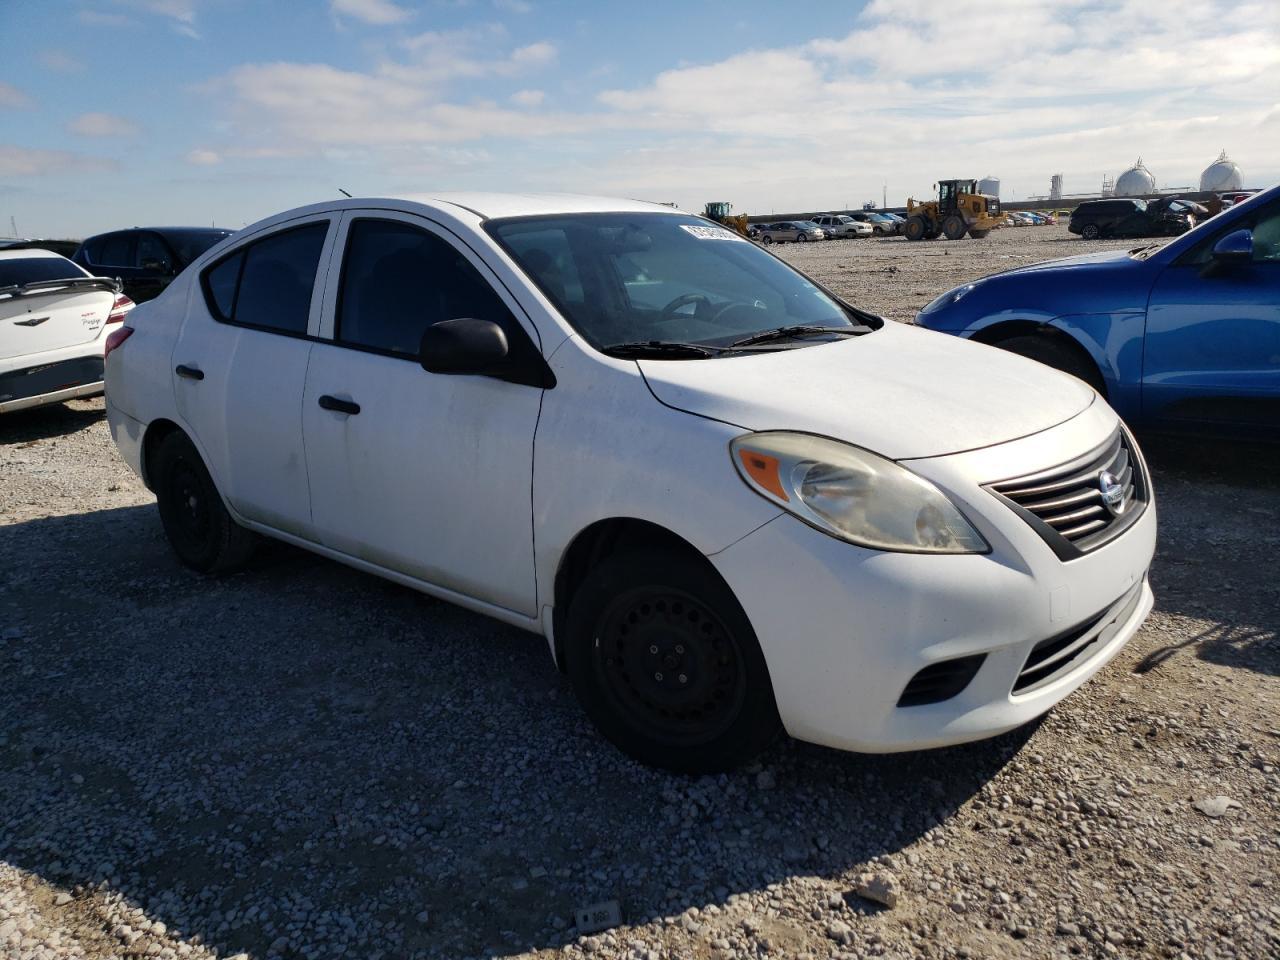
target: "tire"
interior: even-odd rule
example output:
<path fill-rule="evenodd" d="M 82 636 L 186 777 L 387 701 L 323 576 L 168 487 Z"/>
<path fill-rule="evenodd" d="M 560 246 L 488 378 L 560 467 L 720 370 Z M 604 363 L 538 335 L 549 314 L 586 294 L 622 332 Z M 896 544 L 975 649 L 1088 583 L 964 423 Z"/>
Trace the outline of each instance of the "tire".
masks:
<path fill-rule="evenodd" d="M 1095 364 L 1081 349 L 1071 344 L 1065 344 L 1047 335 L 1032 335 L 1016 336 L 993 344 L 999 348 L 1042 363 L 1078 378 L 1086 383 L 1101 395 L 1106 396 L 1105 385 Z"/>
<path fill-rule="evenodd" d="M 1100 235 L 1100 230 L 1096 223 L 1086 223 L 1081 230 L 1081 235 L 1083 239 L 1090 240 L 1096 240 Z"/>
<path fill-rule="evenodd" d="M 907 219 L 903 232 L 904 236 L 909 240 L 914 241 L 924 239 L 928 231 L 928 226 L 924 218 L 918 215 L 913 215 Z"/>
<path fill-rule="evenodd" d="M 180 560 L 189 567 L 205 574 L 224 574 L 239 568 L 249 559 L 257 539 L 255 535 L 237 524 L 228 513 L 207 469 L 191 441 L 183 432 L 173 432 L 162 440 L 149 471 L 153 478 L 161 520 L 167 539 Z"/>
<path fill-rule="evenodd" d="M 952 214 L 943 221 L 942 230 L 948 240 L 958 240 L 963 238 L 967 230 L 967 226 L 963 218 L 956 214 Z"/>
<path fill-rule="evenodd" d="M 983 230 L 971 228 L 968 232 L 970 237 L 976 239 L 980 239 L 984 238 L 989 234 L 990 230 Z"/>
<path fill-rule="evenodd" d="M 611 555 L 591 571 L 575 593 L 566 619 L 566 669 L 585 711 L 602 734 L 618 748 L 640 762 L 678 772 L 696 774 L 726 771 L 745 763 L 767 747 L 781 729 L 767 668 L 750 622 L 730 590 L 705 560 L 650 549 Z"/>
<path fill-rule="evenodd" d="M 804 233 L 798 233 L 796 239 L 797 242 L 808 242 L 808 236 Z"/>
<path fill-rule="evenodd" d="M 762 242 L 767 245 L 772 244 L 773 240 L 770 235 L 767 234 L 762 238 Z"/>

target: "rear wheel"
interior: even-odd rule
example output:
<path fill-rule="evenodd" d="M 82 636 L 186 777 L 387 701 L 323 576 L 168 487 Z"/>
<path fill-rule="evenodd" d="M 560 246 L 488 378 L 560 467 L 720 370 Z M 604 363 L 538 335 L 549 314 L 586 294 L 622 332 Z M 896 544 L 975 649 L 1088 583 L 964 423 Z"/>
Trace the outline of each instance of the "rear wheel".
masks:
<path fill-rule="evenodd" d="M 1105 385 L 1095 363 L 1074 342 L 1064 342 L 1047 335 L 1020 335 L 995 343 L 997 347 L 1042 363 L 1076 377 L 1089 385 L 1105 397 Z"/>
<path fill-rule="evenodd" d="M 568 615 L 565 652 L 567 670 L 584 709 L 601 732 L 620 749 L 644 763 L 690 774 L 728 770 L 752 758 L 773 740 L 781 729 L 765 662 L 747 617 L 726 585 L 703 560 L 667 552 L 641 551 L 610 556 L 590 573 L 574 595 Z"/>
<path fill-rule="evenodd" d="M 942 229 L 944 234 L 948 240 L 958 240 L 964 237 L 967 227 L 963 218 L 956 214 L 952 214 L 943 221 Z"/>
<path fill-rule="evenodd" d="M 1099 227 L 1093 223 L 1088 223 L 1083 226 L 1081 230 L 1081 235 L 1083 239 L 1090 240 L 1098 239 L 1100 233 Z"/>
<path fill-rule="evenodd" d="M 207 469 L 190 439 L 182 432 L 173 432 L 161 441 L 150 469 L 163 528 L 173 549 L 184 564 L 203 573 L 217 574 L 230 572 L 243 565 L 251 555 L 256 539 L 255 535 L 237 524 L 228 513 Z"/>
<path fill-rule="evenodd" d="M 913 241 L 924 239 L 927 232 L 927 225 L 924 218 L 917 215 L 913 215 L 907 219 L 903 232 L 906 238 Z"/>

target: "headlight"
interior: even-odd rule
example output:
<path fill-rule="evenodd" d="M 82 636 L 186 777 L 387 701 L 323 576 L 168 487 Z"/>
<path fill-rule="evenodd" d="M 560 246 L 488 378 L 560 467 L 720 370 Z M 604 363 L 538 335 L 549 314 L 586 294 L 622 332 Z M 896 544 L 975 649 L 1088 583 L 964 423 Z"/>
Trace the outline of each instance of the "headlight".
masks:
<path fill-rule="evenodd" d="M 985 553 L 991 548 L 948 498 L 930 482 L 890 460 L 848 444 L 813 435 L 778 431 L 748 434 L 731 441 L 731 452 L 735 467 L 751 489 L 807 523 L 832 536 L 875 550 L 927 553 Z"/>
<path fill-rule="evenodd" d="M 920 313 L 930 313 L 957 302 L 979 285 L 975 282 L 960 286 L 946 292 L 932 301 L 922 309 Z"/>

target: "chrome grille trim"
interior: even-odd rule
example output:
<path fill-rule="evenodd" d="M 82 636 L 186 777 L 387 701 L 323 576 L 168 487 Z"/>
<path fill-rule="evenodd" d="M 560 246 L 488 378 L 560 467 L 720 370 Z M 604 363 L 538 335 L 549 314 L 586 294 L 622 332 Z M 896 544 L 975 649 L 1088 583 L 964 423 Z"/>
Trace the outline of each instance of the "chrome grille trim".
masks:
<path fill-rule="evenodd" d="M 1013 509 L 1042 537 L 1062 560 L 1076 559 L 1114 539 L 1135 522 L 1149 503 L 1149 486 L 1144 465 L 1129 432 L 1121 426 L 1099 447 L 1066 463 L 1030 474 L 985 484 L 984 488 Z M 1123 509 L 1118 515 L 1106 505 L 1100 478 L 1104 471 L 1112 474 L 1123 493 Z"/>

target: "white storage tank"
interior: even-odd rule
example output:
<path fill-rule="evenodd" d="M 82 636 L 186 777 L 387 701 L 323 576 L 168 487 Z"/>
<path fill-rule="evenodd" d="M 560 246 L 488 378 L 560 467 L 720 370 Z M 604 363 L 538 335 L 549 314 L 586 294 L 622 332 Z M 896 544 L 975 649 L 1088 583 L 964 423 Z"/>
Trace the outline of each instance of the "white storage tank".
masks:
<path fill-rule="evenodd" d="M 1000 182 L 999 178 L 988 176 L 978 181 L 977 188 L 979 194 L 1000 198 Z"/>
<path fill-rule="evenodd" d="M 1200 190 L 1208 192 L 1240 191 L 1243 187 L 1243 175 L 1237 164 L 1230 160 L 1224 150 L 1217 159 L 1202 172 L 1200 180 Z"/>
<path fill-rule="evenodd" d="M 1114 189 L 1114 195 L 1120 197 L 1131 197 L 1157 193 L 1155 178 L 1139 158 L 1136 163 L 1117 178 Z"/>

